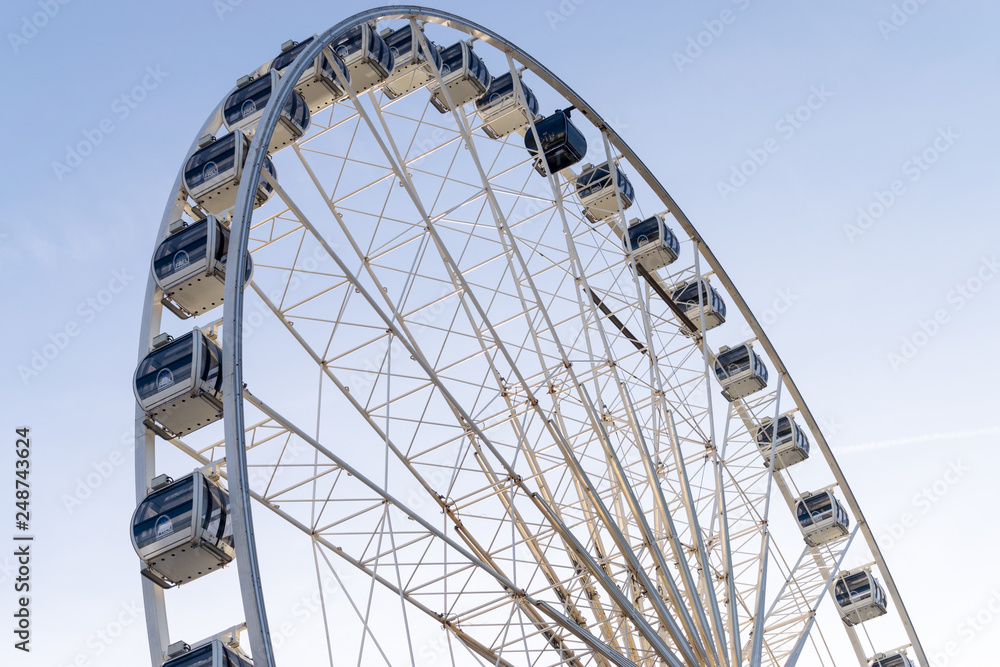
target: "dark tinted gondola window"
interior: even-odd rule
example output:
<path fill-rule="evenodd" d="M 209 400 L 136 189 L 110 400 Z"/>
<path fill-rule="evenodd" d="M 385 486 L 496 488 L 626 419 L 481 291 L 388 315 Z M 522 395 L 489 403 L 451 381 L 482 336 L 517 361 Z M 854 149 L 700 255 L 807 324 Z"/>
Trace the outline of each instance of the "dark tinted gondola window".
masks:
<path fill-rule="evenodd" d="M 867 573 L 863 572 L 849 576 L 843 580 L 849 593 L 850 598 L 849 601 L 854 602 L 864 601 L 872 596 L 871 579 Z"/>
<path fill-rule="evenodd" d="M 812 518 L 805 502 L 800 501 L 796 507 L 796 512 L 797 518 L 801 526 L 806 527 L 812 525 Z"/>
<path fill-rule="evenodd" d="M 228 126 L 236 124 L 244 118 L 264 109 L 268 102 L 272 91 L 271 76 L 263 76 L 233 92 L 226 101 L 223 112 Z"/>
<path fill-rule="evenodd" d="M 469 51 L 470 65 L 470 73 L 485 87 L 489 87 L 491 80 L 491 76 L 484 62 L 470 49 Z"/>
<path fill-rule="evenodd" d="M 778 423 L 778 442 L 783 443 L 792 439 L 793 430 L 791 421 L 786 417 L 780 417 Z M 769 421 L 758 429 L 758 442 L 762 445 L 770 445 L 774 427 L 773 423 Z M 801 445 L 801 436 L 795 440 Z M 794 430 L 798 433 L 798 429 Z"/>
<path fill-rule="evenodd" d="M 227 651 L 228 666 L 223 667 L 253 667 L 248 661 L 243 659 L 239 657 L 234 653 Z"/>
<path fill-rule="evenodd" d="M 514 93 L 513 78 L 509 72 L 494 79 L 487 93 L 488 97 L 488 101 L 492 104 Z"/>
<path fill-rule="evenodd" d="M 533 114 L 538 114 L 539 104 L 531 89 L 522 83 L 522 87 L 524 94 L 527 107 L 531 112 Z"/>
<path fill-rule="evenodd" d="M 232 547 L 231 517 L 230 519 L 228 496 L 222 489 L 206 480 L 205 485 L 207 494 L 206 499 L 206 510 L 203 519 L 203 528 L 218 539 L 225 539 Z"/>
<path fill-rule="evenodd" d="M 749 352 L 746 346 L 742 346 L 724 353 L 718 356 L 716 364 L 716 371 L 719 378 L 724 379 L 728 376 L 732 376 L 749 369 L 751 366 L 751 362 Z"/>
<path fill-rule="evenodd" d="M 436 46 L 432 41 L 426 39 L 427 47 L 430 52 L 431 57 L 430 59 L 433 63 L 436 69 L 440 69 L 442 62 L 441 55 Z M 426 52 L 422 46 L 421 46 L 419 41 L 414 42 L 414 48 L 419 50 L 421 60 L 426 60 Z"/>
<path fill-rule="evenodd" d="M 221 489 L 203 478 L 203 514 L 201 518 L 202 528 L 217 539 L 227 538 L 227 542 L 232 545 L 227 495 Z"/>
<path fill-rule="evenodd" d="M 622 196 L 626 200 L 630 202 L 634 199 L 634 190 L 630 182 L 622 171 L 618 168 L 617 173 L 618 186 Z"/>
<path fill-rule="evenodd" d="M 509 72 L 491 79 L 486 93 L 476 100 L 476 107 L 478 111 L 483 111 L 516 97 L 512 74 Z M 533 115 L 538 113 L 538 103 L 532 91 L 519 80 L 526 105 Z"/>
<path fill-rule="evenodd" d="M 225 226 L 217 222 L 218 229 L 216 236 L 216 242 L 215 257 L 223 263 L 227 262 L 227 256 L 229 244 L 229 231 Z"/>
<path fill-rule="evenodd" d="M 559 114 L 560 118 L 553 118 L 550 123 L 548 118 L 536 126 L 543 150 L 564 143 L 567 137 L 567 127 L 565 115 Z M 529 133 L 526 138 L 530 137 L 533 145 L 534 139 L 533 135 Z"/>
<path fill-rule="evenodd" d="M 441 54 L 441 73 L 443 77 L 453 72 L 459 70 L 463 67 L 463 44 L 460 42 L 447 47 Z"/>
<path fill-rule="evenodd" d="M 163 664 L 163 667 L 212 667 L 213 663 L 213 644 L 208 644 L 206 646 L 196 649 Z"/>
<path fill-rule="evenodd" d="M 341 58 L 334 56 L 332 57 L 328 55 L 328 51 L 324 50 L 324 54 L 322 58 L 322 71 L 324 75 L 339 85 L 339 81 L 334 70 L 334 64 L 335 62 L 344 78 L 348 83 L 350 79 L 349 71 Z"/>
<path fill-rule="evenodd" d="M 896 654 L 878 660 L 872 663 L 871 667 L 913 667 L 913 663 L 905 656 L 901 654 Z"/>
<path fill-rule="evenodd" d="M 537 123 L 536 128 L 546 164 L 551 172 L 557 172 L 579 161 L 587 151 L 587 141 L 569 118 L 567 111 L 558 111 Z M 526 132 L 525 137 L 525 146 L 531 155 L 537 155 L 538 150 L 533 132 Z"/>
<path fill-rule="evenodd" d="M 383 38 L 386 44 L 394 58 L 397 67 L 406 64 L 416 59 L 415 52 L 418 47 L 418 43 L 413 38 L 412 27 L 408 26 L 394 31 Z"/>
<path fill-rule="evenodd" d="M 817 523 L 833 517 L 833 505 L 828 494 L 824 493 L 809 498 L 805 500 L 805 505 L 813 523 Z"/>
<path fill-rule="evenodd" d="M 219 348 L 214 344 L 205 340 L 201 380 L 217 391 L 221 390 L 222 377 L 221 368 L 221 360 L 219 354 Z"/>
<path fill-rule="evenodd" d="M 665 235 L 664 240 L 664 244 L 670 248 L 671 248 L 674 254 L 679 254 L 680 248 L 678 239 L 666 225 L 664 225 L 663 230 Z"/>
<path fill-rule="evenodd" d="M 835 594 L 836 600 L 839 606 L 844 607 L 850 605 L 850 594 L 843 580 L 839 580 L 835 587 Z"/>
<path fill-rule="evenodd" d="M 222 174 L 232 171 L 235 165 L 235 133 L 231 133 L 195 153 L 188 161 L 185 171 L 185 182 L 188 188 L 194 188 Z"/>
<path fill-rule="evenodd" d="M 471 49 L 467 49 L 468 57 L 467 67 L 468 75 L 472 78 L 479 79 L 481 76 L 481 71 L 482 63 L 476 55 Z"/>
<path fill-rule="evenodd" d="M 768 379 L 768 371 L 758 355 L 753 354 L 752 357 L 754 373 L 759 376 L 762 381 L 766 383 Z"/>
<path fill-rule="evenodd" d="M 713 305 L 714 309 L 718 312 L 720 316 L 725 317 L 726 313 L 726 306 L 725 301 L 722 300 L 714 290 L 712 290 L 713 298 Z"/>
<path fill-rule="evenodd" d="M 178 531 L 186 529 L 192 525 L 193 497 L 193 477 L 189 477 L 149 495 L 140 505 L 135 514 L 133 529 L 135 542 L 139 548 L 143 548 Z"/>
<path fill-rule="evenodd" d="M 598 193 L 611 185 L 610 169 L 606 163 L 581 175 L 577 180 L 578 193 L 581 198 L 589 197 Z"/>
<path fill-rule="evenodd" d="M 183 269 L 190 264 L 202 261 L 207 255 L 207 240 L 208 228 L 207 219 L 203 219 L 164 240 L 156 250 L 153 265 L 156 278 L 164 279 Z"/>
<path fill-rule="evenodd" d="M 413 63 L 426 62 L 427 58 L 426 54 L 418 36 L 411 26 L 407 26 L 395 31 L 383 38 L 387 50 L 392 59 L 393 68 L 397 68 Z M 440 56 L 433 43 L 425 37 L 424 38 L 431 53 L 431 60 L 436 66 L 440 66 Z"/>
<path fill-rule="evenodd" d="M 218 226 L 217 239 L 216 244 L 217 248 L 215 257 L 224 264 L 227 262 L 230 235 L 228 228 L 218 222 Z M 246 260 L 245 283 L 251 280 L 253 263 L 251 253 L 246 253 Z"/>
<path fill-rule="evenodd" d="M 175 384 L 187 381 L 191 378 L 192 366 L 193 338 L 190 333 L 174 341 L 162 348 L 153 352 L 142 361 L 136 374 L 136 389 L 140 400 L 144 400 L 160 392 L 168 389 Z"/>
<path fill-rule="evenodd" d="M 373 30 L 369 34 L 369 38 L 372 45 L 371 51 L 373 60 L 381 64 L 387 73 L 391 73 L 394 67 L 394 58 L 390 50 L 382 38 Z"/>
<path fill-rule="evenodd" d="M 798 427 L 795 429 L 796 435 L 796 440 L 801 448 L 808 453 L 810 445 L 809 440 L 805 433 L 803 429 Z"/>
<path fill-rule="evenodd" d="M 699 290 L 701 295 L 701 299 L 709 306 L 708 292 L 705 288 L 705 285 L 700 281 L 696 281 L 687 284 L 675 291 L 672 296 L 674 301 L 689 306 L 693 305 L 696 306 L 699 304 Z"/>
<path fill-rule="evenodd" d="M 346 59 L 350 57 L 362 48 L 362 26 L 358 25 L 346 31 L 337 39 L 333 41 L 331 45 L 333 49 L 341 58 Z"/>
<path fill-rule="evenodd" d="M 302 50 L 312 42 L 313 38 L 311 37 L 296 45 L 287 51 L 281 54 L 274 59 L 272 63 L 271 68 L 277 71 L 281 71 L 291 64 Z"/>
<path fill-rule="evenodd" d="M 303 130 L 307 128 L 310 122 L 311 116 L 308 107 L 300 95 L 293 92 L 286 103 L 285 108 L 289 115 L 293 123 Z"/>
<path fill-rule="evenodd" d="M 636 224 L 630 227 L 628 231 L 629 237 L 631 241 L 632 250 L 636 251 L 642 246 L 648 243 L 656 243 L 659 239 L 659 220 L 655 217 L 651 217 Z"/>
<path fill-rule="evenodd" d="M 265 158 L 264 163 L 264 170 L 277 182 L 277 175 L 276 170 L 270 158 Z M 267 193 L 273 192 L 273 187 L 265 178 L 261 177 L 258 186 L 259 188 L 263 188 Z"/>

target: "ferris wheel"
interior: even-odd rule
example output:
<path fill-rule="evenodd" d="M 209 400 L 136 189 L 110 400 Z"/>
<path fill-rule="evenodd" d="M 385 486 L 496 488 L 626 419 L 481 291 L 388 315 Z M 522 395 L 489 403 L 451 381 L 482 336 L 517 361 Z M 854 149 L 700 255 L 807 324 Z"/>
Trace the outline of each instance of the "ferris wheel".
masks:
<path fill-rule="evenodd" d="M 370 9 L 300 42 L 289 41 L 224 95 L 195 139 L 168 197 L 154 252 L 135 376 L 137 505 L 130 528 L 141 565 L 151 664 L 178 667 L 285 664 L 702 666 L 858 664 L 897 667 L 928 664 L 897 588 L 855 498 L 812 414 L 767 337 L 708 245 L 656 178 L 599 114 L 552 72 L 501 36 L 455 15 L 417 6 Z M 204 631 L 193 638 L 172 634 L 177 618 Z M 310 593 L 307 607 L 287 607 L 288 591 Z M 242 618 L 220 618 L 225 594 Z"/>

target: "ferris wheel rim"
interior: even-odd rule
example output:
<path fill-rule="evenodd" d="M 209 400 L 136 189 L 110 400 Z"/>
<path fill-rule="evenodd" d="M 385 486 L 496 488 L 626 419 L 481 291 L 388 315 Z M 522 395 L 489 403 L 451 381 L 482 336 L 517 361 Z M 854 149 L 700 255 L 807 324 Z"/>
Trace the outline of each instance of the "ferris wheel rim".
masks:
<path fill-rule="evenodd" d="M 669 203 L 671 211 L 696 245 L 696 259 L 701 253 L 731 295 L 804 415 L 845 496 L 880 567 L 894 601 L 901 611 L 915 650 L 921 659 L 925 659 L 902 602 L 863 514 L 818 426 L 769 340 L 737 289 L 698 232 L 641 160 L 610 126 L 560 79 L 522 50 L 491 31 L 456 15 L 420 6 L 389 6 L 367 10 L 342 21 L 325 32 L 300 54 L 278 86 L 258 126 L 249 154 L 250 176 L 240 183 L 232 219 L 233 242 L 230 246 L 228 265 L 236 269 L 227 272 L 223 321 L 225 340 L 223 361 L 225 417 L 227 460 L 239 463 L 244 440 L 241 341 L 244 264 L 238 259 L 247 249 L 249 227 L 253 212 L 253 198 L 266 156 L 267 139 L 277 126 L 279 110 L 309 60 L 318 55 L 343 30 L 369 20 L 409 18 L 433 21 L 460 30 L 501 49 L 540 76 L 604 132 L 609 140 L 661 199 Z M 229 478 L 234 502 L 234 515 L 245 511 L 244 527 L 233 531 L 247 542 L 242 552 L 250 556 L 236 560 L 241 579 L 250 579 L 255 606 L 260 617 L 258 635 L 266 637 L 266 613 L 255 564 L 256 549 L 252 545 L 252 524 L 248 483 L 240 476 L 246 472 L 246 463 L 233 465 Z M 262 642 L 251 627 L 250 637 L 254 655 L 269 667 L 273 664 L 273 652 L 266 640 Z M 148 332 L 152 332 L 154 281 L 150 278 L 143 318 Z M 148 467 L 146 457 L 142 457 L 142 469 L 137 455 L 136 494 L 145 495 Z M 144 413 L 137 407 L 137 452 L 146 447 L 145 442 L 150 436 L 143 426 Z M 149 597 L 144 583 L 147 612 L 152 604 L 154 616 L 163 606 L 151 588 Z M 219 119 L 223 101 L 204 124 L 200 137 Z M 171 212 L 177 208 L 175 202 L 167 206 L 158 238 L 162 237 Z M 140 345 L 140 360 L 148 347 L 143 341 Z M 253 625 L 252 614 L 248 611 L 248 627 Z M 180 191 L 181 174 L 173 192 Z M 148 623 L 151 641 L 153 623 Z M 138 447 L 140 437 L 145 443 Z"/>

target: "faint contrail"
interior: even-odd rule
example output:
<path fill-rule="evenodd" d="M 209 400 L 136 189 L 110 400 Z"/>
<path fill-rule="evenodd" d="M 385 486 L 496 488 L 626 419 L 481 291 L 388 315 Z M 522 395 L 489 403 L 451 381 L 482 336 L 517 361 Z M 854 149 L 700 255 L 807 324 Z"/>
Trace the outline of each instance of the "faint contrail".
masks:
<path fill-rule="evenodd" d="M 836 453 L 851 453 L 870 450 L 931 441 L 949 439 L 959 439 L 990 435 L 1000 435 L 1000 426 L 969 431 L 961 431 L 942 433 L 937 433 L 880 441 L 834 449 Z"/>

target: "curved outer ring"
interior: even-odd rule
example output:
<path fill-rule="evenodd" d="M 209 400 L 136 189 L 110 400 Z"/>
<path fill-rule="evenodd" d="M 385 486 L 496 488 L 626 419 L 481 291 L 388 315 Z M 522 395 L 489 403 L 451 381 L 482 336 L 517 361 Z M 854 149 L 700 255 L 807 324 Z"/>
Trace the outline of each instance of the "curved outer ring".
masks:
<path fill-rule="evenodd" d="M 238 259 L 248 250 L 248 232 L 253 210 L 253 196 L 267 152 L 267 141 L 278 123 L 281 107 L 308 64 L 342 31 L 364 21 L 387 19 L 421 19 L 463 31 L 507 54 L 542 79 L 608 136 L 606 137 L 665 204 L 691 239 L 732 298 L 774 366 L 804 418 L 845 497 L 879 569 L 919 662 L 929 664 L 898 590 L 860 506 L 815 419 L 775 349 L 727 273 L 694 226 L 637 155 L 602 117 L 564 82 L 535 59 L 498 34 L 458 16 L 430 8 L 400 5 L 375 8 L 357 14 L 328 29 L 302 51 L 286 72 L 259 121 L 247 160 L 251 167 L 240 184 L 234 208 L 227 265 L 236 269 L 227 271 L 223 319 L 223 393 L 228 482 L 230 493 L 238 570 L 249 637 L 256 667 L 275 667 L 275 662 L 268 628 L 258 566 L 246 469 L 243 410 L 242 341 L 242 318 L 245 265 Z M 152 666 L 159 667 L 169 642 L 162 590 L 144 578 L 142 586 Z M 136 500 L 143 499 L 156 467 L 153 455 L 154 436 L 144 425 L 145 413 L 136 405 Z M 138 362 L 147 354 L 154 332 L 158 331 L 162 307 L 153 301 L 157 287 L 151 275 L 147 287 Z M 172 191 L 179 194 L 166 206 L 157 239 L 162 238 L 170 221 L 177 216 L 183 204 L 183 162 Z M 198 132 L 198 138 L 221 126 L 221 110 L 225 97 Z M 197 149 L 197 137 L 186 155 L 190 156 Z"/>

